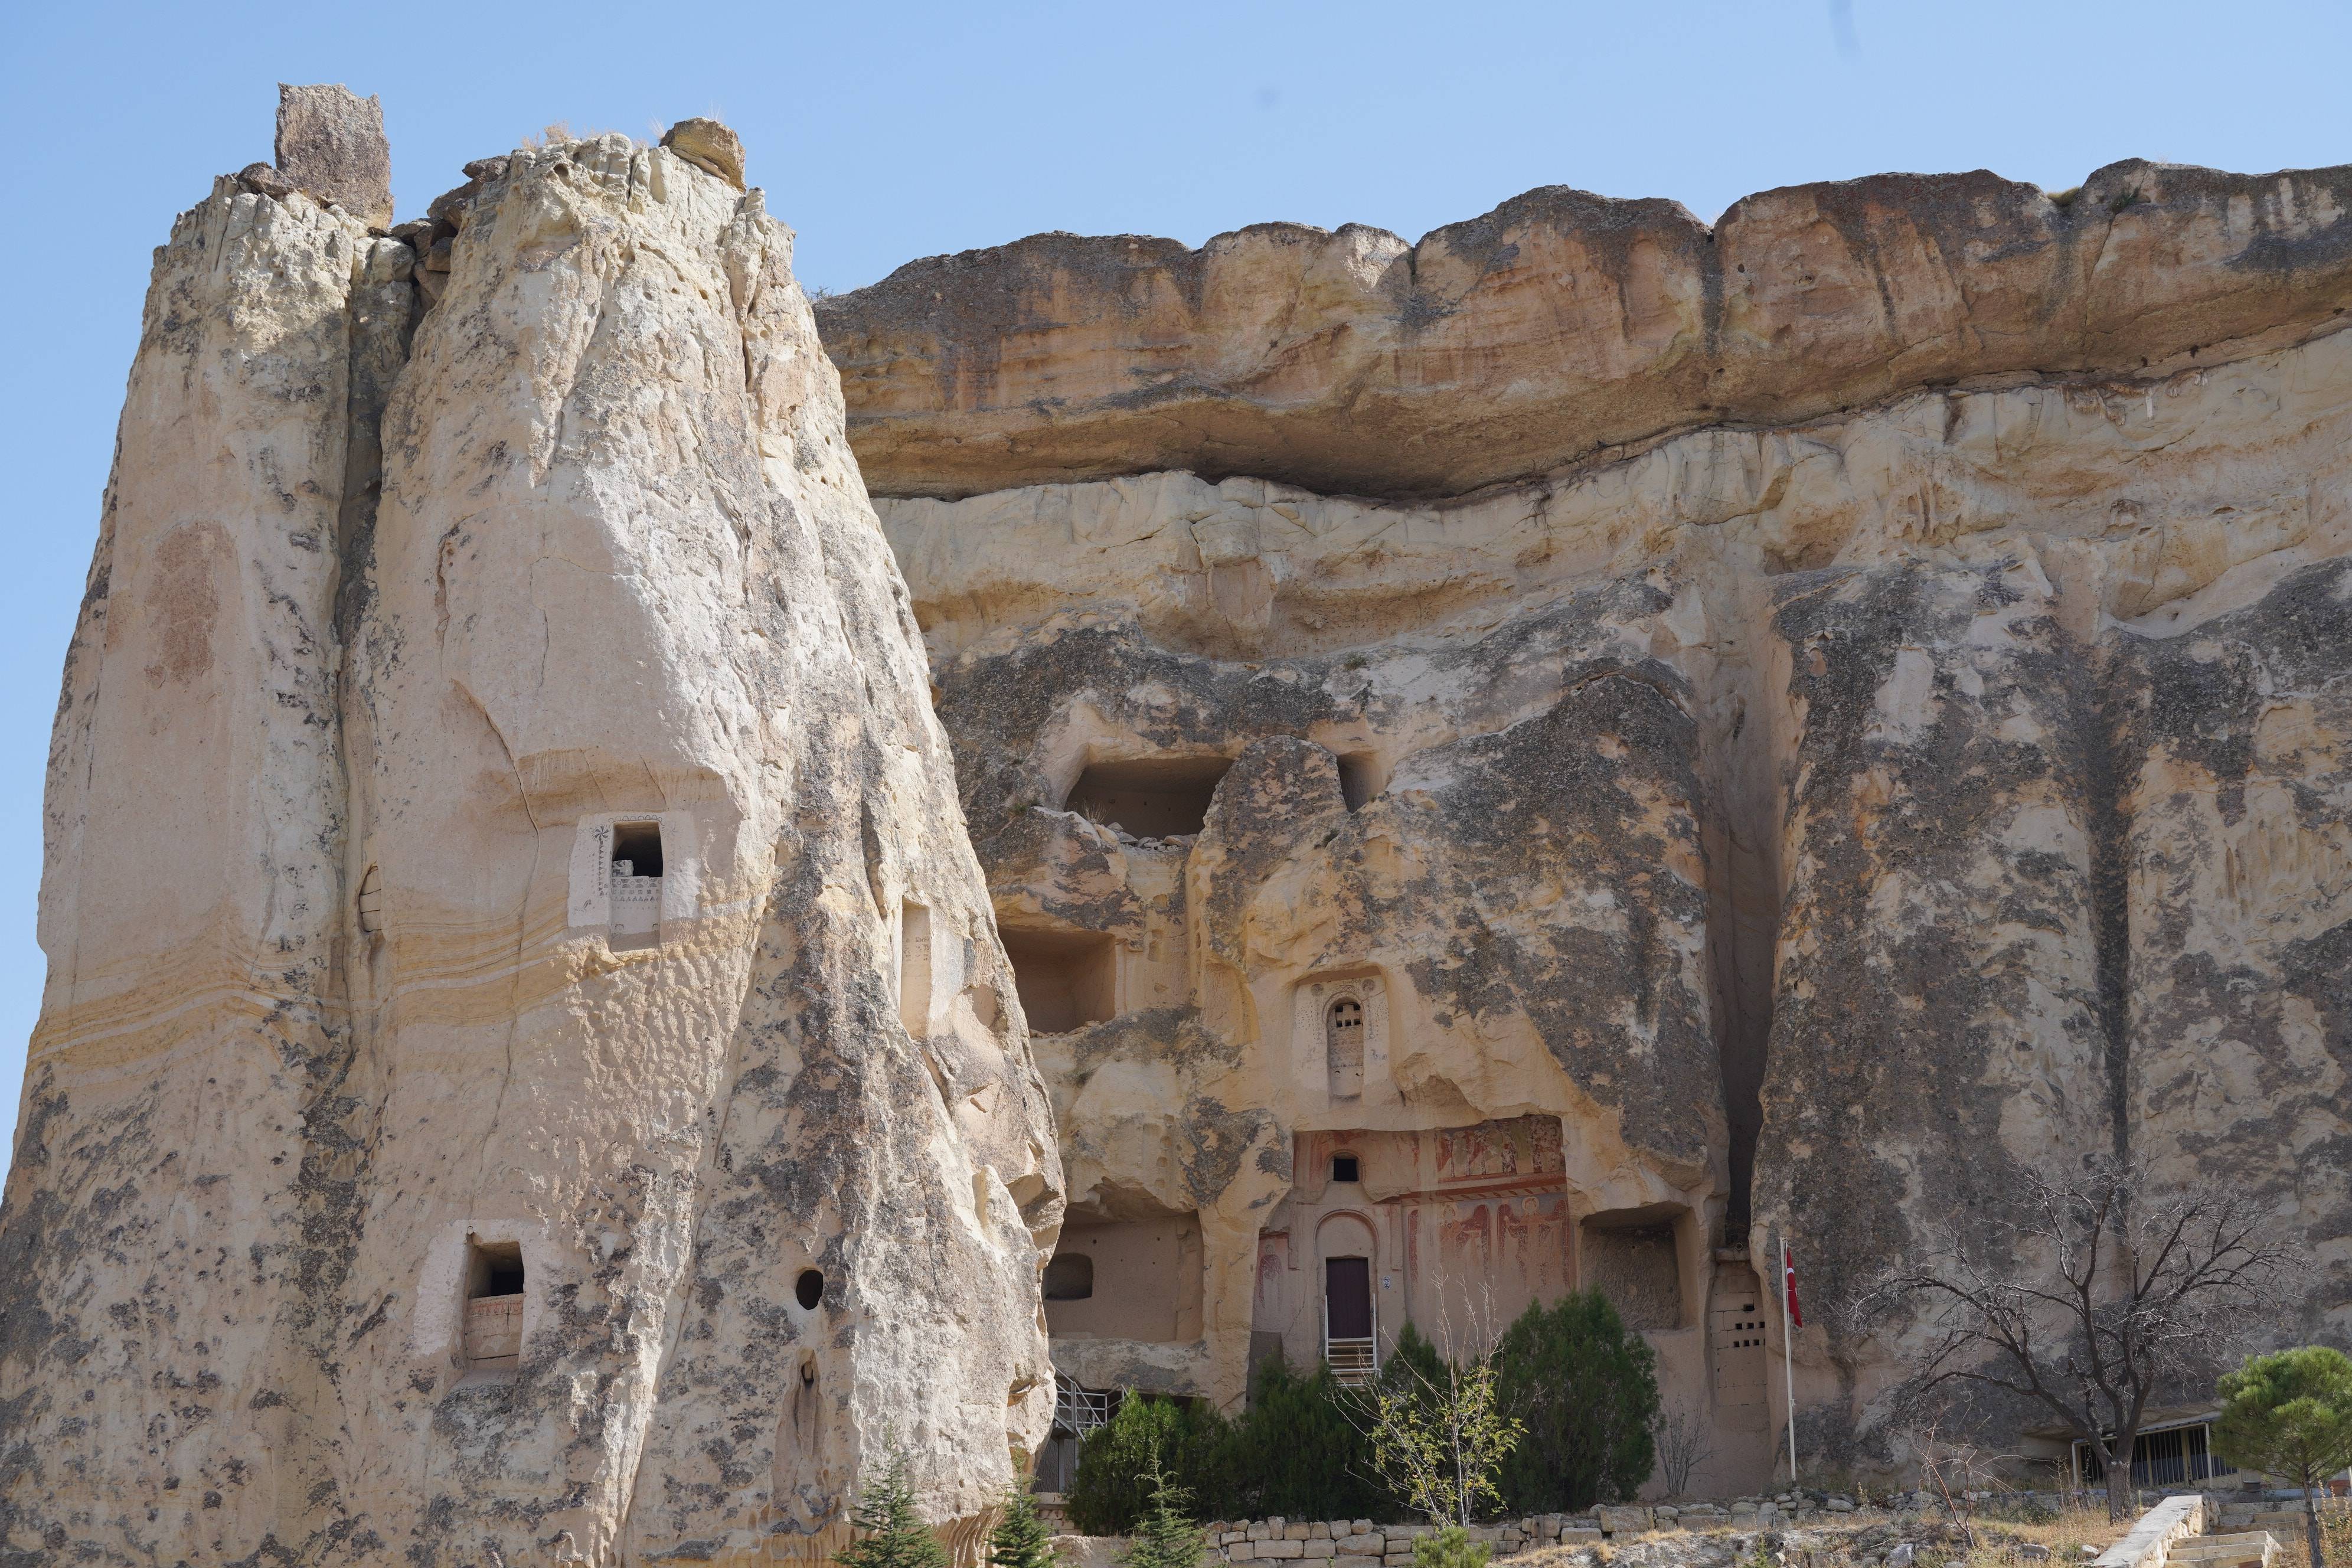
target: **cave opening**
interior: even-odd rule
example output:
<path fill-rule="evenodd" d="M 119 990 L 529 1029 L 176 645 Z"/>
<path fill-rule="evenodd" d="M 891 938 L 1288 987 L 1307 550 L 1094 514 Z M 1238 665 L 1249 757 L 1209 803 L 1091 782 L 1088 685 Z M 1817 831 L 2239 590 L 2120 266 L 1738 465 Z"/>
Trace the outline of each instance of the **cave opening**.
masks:
<path fill-rule="evenodd" d="M 1231 758 L 1215 755 L 1168 755 L 1156 757 L 1093 763 L 1085 769 L 1066 797 L 1064 808 L 1085 816 L 1093 822 L 1119 827 L 1138 838 L 1160 838 L 1200 834 L 1217 785 L 1233 764 Z"/>
<path fill-rule="evenodd" d="M 1013 969 L 1016 990 L 1033 1033 L 1066 1034 L 1116 1016 L 1117 942 L 1108 934 L 1086 931 L 1010 929 L 999 932 Z"/>

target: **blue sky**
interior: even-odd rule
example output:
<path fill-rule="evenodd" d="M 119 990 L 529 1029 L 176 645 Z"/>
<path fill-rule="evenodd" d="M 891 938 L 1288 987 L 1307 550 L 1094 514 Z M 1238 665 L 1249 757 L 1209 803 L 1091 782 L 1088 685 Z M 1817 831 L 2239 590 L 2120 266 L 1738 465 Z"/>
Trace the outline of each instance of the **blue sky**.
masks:
<path fill-rule="evenodd" d="M 0 1134 L 12 1145 L 26 1037 L 37 1015 L 44 964 L 33 936 L 43 770 L 63 652 L 81 592 L 152 248 L 216 174 L 269 156 L 277 81 L 339 81 L 383 100 L 401 217 L 416 216 L 468 159 L 505 150 L 550 123 L 648 136 L 654 124 L 709 113 L 738 128 L 772 211 L 797 228 L 803 281 L 843 290 L 875 280 L 906 259 L 1054 230 L 1151 233 L 1194 242 L 1254 221 L 1368 222 L 1413 237 L 1536 185 L 1565 183 L 1614 196 L 1673 196 L 1706 219 L 1750 190 L 1886 171 L 1990 170 L 2056 189 L 2132 155 L 2251 171 L 2351 162 L 2352 4 L 1895 5 L 1877 0 L 1622 5 L 747 5 L 708 0 L 695 6 L 16 5 L 0 35 L 0 144 L 15 147 L 16 216 L 0 248 L 0 430 L 13 479 L 15 609 L 0 622 L 0 834 L 19 848 L 0 860 Z"/>

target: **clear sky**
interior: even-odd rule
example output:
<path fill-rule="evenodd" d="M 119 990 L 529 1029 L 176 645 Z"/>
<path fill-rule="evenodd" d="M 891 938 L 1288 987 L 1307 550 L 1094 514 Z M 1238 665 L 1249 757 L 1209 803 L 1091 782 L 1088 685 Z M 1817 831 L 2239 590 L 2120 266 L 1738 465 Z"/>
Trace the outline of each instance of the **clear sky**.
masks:
<path fill-rule="evenodd" d="M 460 180 L 464 161 L 506 150 L 551 123 L 649 137 L 656 123 L 714 114 L 738 129 L 772 211 L 798 229 L 802 280 L 845 291 L 911 258 L 1058 229 L 1205 238 L 1254 221 L 1366 222 L 1413 237 L 1541 184 L 1679 200 L 1706 219 L 1751 190 L 1887 171 L 1991 170 L 2057 190 L 2111 161 L 2139 156 L 2251 172 L 2352 162 L 2352 4 L 1809 1 L 1626 4 L 1029 5 L 411 5 L 16 3 L 0 29 L 0 144 L 15 147 L 16 216 L 0 242 L 0 437 L 13 479 L 15 609 L 0 622 L 0 832 L 17 850 L 0 857 L 0 1131 L 11 1145 L 25 1051 L 44 975 L 34 931 L 43 770 L 64 649 L 82 589 L 152 248 L 217 174 L 270 156 L 277 82 L 338 81 L 383 99 L 402 219 Z"/>

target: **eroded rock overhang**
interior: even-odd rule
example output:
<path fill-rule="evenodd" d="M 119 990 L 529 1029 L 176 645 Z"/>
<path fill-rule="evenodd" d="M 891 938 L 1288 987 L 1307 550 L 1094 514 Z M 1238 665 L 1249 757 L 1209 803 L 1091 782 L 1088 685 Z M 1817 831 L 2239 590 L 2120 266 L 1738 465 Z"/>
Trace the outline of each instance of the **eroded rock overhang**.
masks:
<path fill-rule="evenodd" d="M 2134 160 L 2109 165 L 2058 195 L 1988 174 L 1893 175 L 1770 190 L 1738 201 L 1710 227 L 1671 200 L 1619 200 L 1546 186 L 1412 244 L 1375 227 L 1262 224 L 1215 237 L 1195 251 L 1170 239 L 1053 234 L 908 264 L 879 283 L 819 304 L 820 331 L 843 375 L 853 444 L 874 494 L 939 497 L 1162 469 L 1274 479 L 1320 490 L 1389 497 L 1449 496 L 1555 470 L 1699 426 L 1789 424 L 1927 387 L 2016 376 L 2135 373 L 2209 355 L 2218 343 L 2324 331 L 2352 303 L 2352 167 L 2245 175 Z"/>

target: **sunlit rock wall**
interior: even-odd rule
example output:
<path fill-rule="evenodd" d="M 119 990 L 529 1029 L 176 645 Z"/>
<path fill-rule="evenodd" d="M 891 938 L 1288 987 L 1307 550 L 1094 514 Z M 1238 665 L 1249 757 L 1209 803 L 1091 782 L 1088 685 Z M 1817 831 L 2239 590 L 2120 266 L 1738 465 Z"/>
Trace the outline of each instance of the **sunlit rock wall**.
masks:
<path fill-rule="evenodd" d="M 1780 1239 L 1795 1238 L 1811 1307 L 1795 1348 L 1801 1440 L 1823 1463 L 1890 1460 L 1882 1397 L 1913 1347 L 1901 1322 L 1864 1331 L 1846 1310 L 1872 1277 L 1950 1225 L 1997 1221 L 2021 1174 L 2121 1153 L 2171 1179 L 2252 1191 L 2318 1264 L 2294 1337 L 2352 1330 L 2352 1215 L 2342 1200 L 2347 1043 L 2346 550 L 2352 534 L 2352 170 L 2247 176 L 2128 163 L 2060 197 L 1987 176 L 1891 177 L 1751 196 L 1708 229 L 1675 206 L 1540 191 L 1424 238 L 1262 225 L 1205 245 L 1054 236 L 919 264 L 823 309 L 857 449 L 925 629 L 971 825 L 1017 963 L 1080 931 L 1109 934 L 1118 985 L 1040 1041 L 1080 1215 L 1200 1213 L 1206 1240 L 1200 1341 L 1139 1348 L 1095 1328 L 1055 1336 L 1072 1373 L 1129 1367 L 1229 1397 L 1246 1355 L 1319 1348 L 1297 1320 L 1318 1258 L 1369 1250 L 1427 1318 L 1433 1278 L 1463 1266 L 1383 1205 L 1440 1202 L 1453 1189 L 1390 1144 L 1537 1113 L 1560 1125 L 1561 1176 L 1527 1185 L 1569 1280 L 1610 1289 L 1658 1345 L 1667 1396 L 1716 1420 L 1715 1485 L 1760 1485 L 1784 1415 L 1769 1281 Z M 1347 1100 L 1295 994 L 1336 996 L 1367 985 L 1361 1099 Z M 1214 801 L 1188 835 L 1119 830 L 1146 769 Z M 1258 1152 L 1204 1184 L 1182 1157 L 1223 1137 Z M 1507 1304 L 1539 1275 L 1496 1252 L 1479 1265 Z M 1333 1197 L 1329 1158 L 1361 1147 L 1363 1194 Z"/>
<path fill-rule="evenodd" d="M 427 222 L 381 237 L 258 165 L 183 218 L 159 261 L 52 758 L 42 933 L 52 968 L 0 1230 L 5 1544 L 47 1561 L 823 1561 L 845 1540 L 847 1496 L 890 1441 L 907 1447 L 924 1509 L 962 1552 L 1045 1430 L 1053 1394 L 1035 1276 L 1062 1213 L 1060 1160 L 898 578 L 843 439 L 838 389 L 791 271 L 791 237 L 718 159 L 603 137 L 484 161 Z"/>

